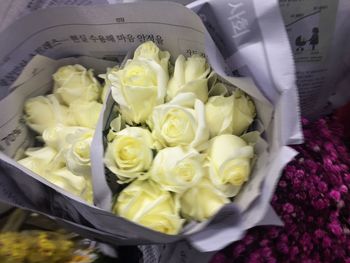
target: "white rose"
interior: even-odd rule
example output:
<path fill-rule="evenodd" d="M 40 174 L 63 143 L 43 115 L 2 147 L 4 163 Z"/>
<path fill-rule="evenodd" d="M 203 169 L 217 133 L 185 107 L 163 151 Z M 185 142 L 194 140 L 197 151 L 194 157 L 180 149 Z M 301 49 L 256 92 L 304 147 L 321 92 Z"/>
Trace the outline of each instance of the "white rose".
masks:
<path fill-rule="evenodd" d="M 85 177 L 86 181 L 86 184 L 84 189 L 80 196 L 88 203 L 91 204 L 93 204 L 93 190 L 92 183 L 90 178 Z"/>
<path fill-rule="evenodd" d="M 92 188 L 91 184 L 85 176 L 79 176 L 75 175 L 69 171 L 66 167 L 59 167 L 56 162 L 57 152 L 53 148 L 49 147 L 44 147 L 37 149 L 29 149 L 25 152 L 28 157 L 18 161 L 18 163 L 37 174 L 44 178 L 48 181 L 60 187 L 73 194 L 81 197 L 92 203 Z"/>
<path fill-rule="evenodd" d="M 107 84 L 106 83 L 103 87 L 103 89 L 101 95 L 101 99 L 102 103 L 105 103 L 106 102 L 108 93 L 111 87 L 112 86 L 110 86 Z"/>
<path fill-rule="evenodd" d="M 168 73 L 168 65 L 170 57 L 170 53 L 167 51 L 162 51 L 151 41 L 149 41 L 142 44 L 135 50 L 134 55 L 134 59 L 138 59 L 141 58 L 153 60 L 157 62 L 158 64 L 162 66 L 166 73 Z"/>
<path fill-rule="evenodd" d="M 75 125 L 75 120 L 69 116 L 67 107 L 59 104 L 57 98 L 53 95 L 49 95 L 47 96 L 40 96 L 28 99 L 24 105 L 24 110 L 26 122 L 29 127 L 35 131 L 41 134 L 47 128 L 55 125 L 59 123 L 67 125 Z"/>
<path fill-rule="evenodd" d="M 83 127 L 75 126 L 66 126 L 59 124 L 46 129 L 45 129 L 42 135 L 42 138 L 46 145 L 51 147 L 58 151 L 59 151 L 66 148 L 71 144 L 67 140 L 67 136 L 77 133 L 77 132 L 82 133 L 86 132 L 91 130 L 91 129 Z"/>
<path fill-rule="evenodd" d="M 207 165 L 209 168 L 209 176 L 213 184 L 220 189 L 229 197 L 235 196 L 239 191 L 244 182 L 247 181 L 251 170 L 251 160 L 254 155 L 253 147 L 247 144 L 244 140 L 239 137 L 234 135 L 224 134 L 213 138 L 209 142 L 209 146 L 207 150 L 207 155 L 208 161 Z"/>
<path fill-rule="evenodd" d="M 101 100 L 103 104 L 106 101 L 108 93 L 111 88 L 111 82 L 108 77 L 108 76 L 112 76 L 121 69 L 117 66 L 116 66 L 112 68 L 107 68 L 107 70 L 105 74 L 100 74 L 99 77 L 103 79 L 104 79 L 104 84 L 103 89 L 101 95 Z"/>
<path fill-rule="evenodd" d="M 185 149 L 181 147 L 171 147 L 160 150 L 157 154 L 153 162 L 152 166 L 150 170 L 150 178 L 156 182 L 160 184 L 163 189 L 166 190 L 177 193 L 182 193 L 196 184 L 200 180 L 203 175 L 203 158 L 196 150 L 192 149 Z"/>
<path fill-rule="evenodd" d="M 150 125 L 152 129 L 152 134 L 157 144 L 157 148 L 162 148 L 172 146 L 189 146 L 198 150 L 209 139 L 209 133 L 205 118 L 205 110 L 204 105 L 200 100 L 196 99 L 193 93 L 184 93 L 177 96 L 168 103 L 155 107 L 151 119 Z"/>
<path fill-rule="evenodd" d="M 217 213 L 222 207 L 224 205 L 231 201 L 219 190 L 214 186 L 208 178 L 203 177 L 201 181 L 196 185 L 192 187 L 183 194 L 180 198 L 181 214 L 186 218 L 198 221 L 203 221 L 208 219 Z"/>
<path fill-rule="evenodd" d="M 143 180 L 145 181 L 135 180 L 120 193 L 116 202 L 113 208 L 114 213 L 141 225 L 166 234 L 177 234 L 181 229 L 183 221 L 179 215 L 179 206 L 178 199 L 168 192 L 161 189 L 158 184 L 150 180 Z"/>
<path fill-rule="evenodd" d="M 113 119 L 110 123 L 110 128 L 108 133 L 106 137 L 108 142 L 111 142 L 116 137 L 118 132 L 124 128 L 125 128 L 125 126 L 122 120 L 121 115 L 119 115 L 119 116 Z"/>
<path fill-rule="evenodd" d="M 25 151 L 25 153 L 26 157 L 18 161 L 18 163 L 37 174 L 43 176 L 50 167 L 52 167 L 54 161 L 57 154 L 56 150 L 50 147 L 44 147 L 42 148 L 30 148 Z"/>
<path fill-rule="evenodd" d="M 85 199 L 89 199 L 87 201 L 91 202 L 91 196 L 89 193 L 91 185 L 86 177 L 82 176 L 75 175 L 65 167 L 60 169 L 49 171 L 44 175 L 43 176 L 46 180 L 56 185 L 73 194 Z"/>
<path fill-rule="evenodd" d="M 64 66 L 60 68 L 53 74 L 54 84 L 54 92 L 61 100 L 65 104 L 69 105 L 76 100 L 92 101 L 100 99 L 101 87 L 99 83 L 94 76 L 92 68 L 88 70 L 81 65 L 75 64 L 77 65 L 72 65 Z"/>
<path fill-rule="evenodd" d="M 176 60 L 175 64 L 174 75 L 169 81 L 167 92 L 167 102 L 173 98 L 180 93 L 191 92 L 195 94 L 200 101 L 206 102 L 208 98 L 208 76 L 210 71 L 210 67 L 206 61 L 206 59 L 198 55 L 194 55 L 186 59 L 182 54 Z"/>
<path fill-rule="evenodd" d="M 87 101 L 77 100 L 70 104 L 69 109 L 69 113 L 73 115 L 74 118 L 77 125 L 78 126 L 80 126 L 94 129 L 95 128 L 99 118 L 99 116 L 103 106 L 102 104 L 95 101 Z"/>
<path fill-rule="evenodd" d="M 206 118 L 207 123 L 210 133 L 210 137 L 212 138 L 218 135 L 223 134 L 232 134 L 233 130 L 233 119 L 234 99 L 233 95 L 229 97 L 217 96 L 213 96 L 215 97 L 210 97 L 208 101 L 205 106 Z"/>
<path fill-rule="evenodd" d="M 113 99 L 119 104 L 120 111 L 127 123 L 131 124 L 134 123 L 141 123 L 146 121 L 155 106 L 164 103 L 164 99 L 166 92 L 166 88 L 168 80 L 168 75 L 161 66 L 154 61 L 139 58 L 138 60 L 129 60 L 124 68 L 116 72 L 108 74 L 108 78 L 111 82 L 112 87 L 111 87 Z"/>
<path fill-rule="evenodd" d="M 151 134 L 148 130 L 138 127 L 128 127 L 116 133 L 116 135 L 111 143 L 108 143 L 107 149 L 105 155 L 104 161 L 106 165 L 118 178 L 120 183 L 127 183 L 135 179 L 143 179 L 147 177 L 147 173 L 153 161 L 153 140 Z"/>
<path fill-rule="evenodd" d="M 242 134 L 250 125 L 253 121 L 255 117 L 256 113 L 256 111 L 254 103 L 249 96 L 242 91 L 238 89 L 234 92 L 234 99 L 233 120 L 233 134 L 238 136 Z"/>
<path fill-rule="evenodd" d="M 91 175 L 91 169 L 90 150 L 92 139 L 93 141 L 94 130 L 90 130 L 83 132 L 79 132 L 72 134 L 68 140 L 71 146 L 66 150 L 65 157 L 67 167 L 70 171 L 76 175 L 86 176 Z"/>
<path fill-rule="evenodd" d="M 229 96 L 230 97 L 216 96 L 210 97 L 208 101 L 205 106 L 206 114 L 206 120 L 208 124 L 209 129 L 211 138 L 221 134 L 233 134 L 238 136 L 242 134 L 249 126 L 253 122 L 255 115 L 255 108 L 254 104 L 250 98 L 240 90 L 236 90 L 233 95 Z"/>

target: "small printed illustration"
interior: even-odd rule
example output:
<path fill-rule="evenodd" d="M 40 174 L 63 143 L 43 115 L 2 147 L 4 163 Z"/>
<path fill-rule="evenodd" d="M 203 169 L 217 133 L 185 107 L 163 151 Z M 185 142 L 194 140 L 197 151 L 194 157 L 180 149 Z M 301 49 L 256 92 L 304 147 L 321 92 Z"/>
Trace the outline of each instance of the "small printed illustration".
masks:
<path fill-rule="evenodd" d="M 312 30 L 312 35 L 309 41 L 309 46 L 310 44 L 312 46 L 312 50 L 315 50 L 315 46 L 317 46 L 319 42 L 319 37 L 318 35 L 319 31 L 318 27 L 314 27 Z"/>
<path fill-rule="evenodd" d="M 307 42 L 303 36 L 299 35 L 296 39 L 295 42 L 296 48 L 297 46 L 296 51 L 302 51 L 304 50 L 304 46 L 305 46 Z"/>
<path fill-rule="evenodd" d="M 305 40 L 305 38 L 301 35 L 298 36 L 295 40 L 296 50 L 297 52 L 301 52 L 304 51 L 305 46 L 308 42 L 312 49 L 313 50 L 315 50 L 316 47 L 319 43 L 319 29 L 318 27 L 314 27 L 312 30 L 312 34 L 309 40 Z"/>

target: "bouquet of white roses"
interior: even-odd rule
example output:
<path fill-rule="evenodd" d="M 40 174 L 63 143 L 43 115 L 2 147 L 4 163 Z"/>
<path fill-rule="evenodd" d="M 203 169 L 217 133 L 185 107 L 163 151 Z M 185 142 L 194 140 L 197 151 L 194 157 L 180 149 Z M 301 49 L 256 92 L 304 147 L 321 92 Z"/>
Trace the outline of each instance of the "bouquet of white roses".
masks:
<path fill-rule="evenodd" d="M 146 42 L 137 48 L 132 59 L 128 60 L 123 68 L 110 70 L 105 76 L 107 89 L 111 89 L 112 97 L 117 104 L 116 117 L 111 123 L 111 128 L 107 136 L 108 144 L 105 155 L 105 163 L 109 170 L 116 175 L 119 184 L 131 183 L 118 195 L 113 211 L 117 214 L 143 225 L 168 234 L 176 234 L 180 231 L 183 220 L 180 215 L 190 220 L 202 221 L 210 218 L 225 204 L 230 202 L 230 198 L 236 196 L 244 183 L 249 177 L 255 149 L 240 137 L 253 121 L 255 114 L 255 106 L 251 99 L 239 89 L 230 92 L 225 84 L 219 82 L 204 57 L 193 55 L 187 58 L 182 55 L 178 56 L 173 67 L 169 62 L 170 54 L 166 51 L 162 51 L 152 42 Z"/>
<path fill-rule="evenodd" d="M 7 85 L 0 92 L 0 135 L 4 138 L 0 142 L 0 201 L 49 215 L 83 235 L 110 243 L 128 245 L 170 243 L 185 238 L 202 251 L 219 249 L 231 242 L 240 239 L 244 231 L 262 222 L 269 208 L 269 199 L 282 168 L 296 153 L 285 145 L 298 138 L 298 119 L 291 119 L 298 107 L 291 77 L 281 82 L 285 76 L 292 76 L 292 59 L 287 56 L 286 65 L 290 66 L 289 70 L 269 72 L 269 66 L 252 67 L 252 57 L 243 52 L 235 60 L 238 64 L 229 68 L 198 17 L 186 8 L 170 3 L 153 3 L 149 2 L 103 7 L 80 7 L 45 10 L 40 15 L 29 17 L 3 33 L 3 39 L 12 39 L 15 52 L 0 40 L 0 59 L 7 62 L 0 70 L 0 85 Z M 261 48 L 273 38 L 267 37 L 248 47 L 257 54 L 255 65 L 275 66 L 273 57 L 269 56 L 271 45 Z M 134 57 L 121 65 L 100 58 L 112 58 L 118 60 L 134 49 Z M 27 33 L 18 34 L 25 23 L 32 26 Z M 286 40 L 279 47 L 286 55 L 289 51 Z M 280 90 L 270 83 L 286 84 L 285 90 Z M 30 61 L 16 81 L 13 77 Z M 97 78 L 100 73 L 104 79 L 104 89 Z M 170 17 L 164 15 L 164 9 L 175 14 Z M 71 55 L 84 55 L 77 58 L 62 58 Z M 68 21 L 61 22 L 63 12 Z M 32 56 L 38 53 L 51 57 Z"/>
<path fill-rule="evenodd" d="M 26 157 L 18 161 L 22 165 L 49 181 L 73 194 L 81 197 L 91 204 L 93 199 L 91 179 L 90 146 L 94 134 L 94 130 L 102 108 L 100 101 L 102 88 L 97 80 L 93 75 L 92 70 L 86 70 L 82 65 L 69 65 L 60 68 L 53 76 L 54 83 L 53 94 L 42 96 L 34 97 L 27 100 L 24 105 L 24 118 L 28 126 L 39 135 L 38 144 L 42 147 L 30 148 L 25 151 Z"/>
<path fill-rule="evenodd" d="M 42 147 L 30 148 L 25 151 L 25 156 L 19 163 L 58 186 L 92 203 L 90 150 L 92 140 L 102 105 L 109 89 L 116 104 L 113 114 L 118 116 L 110 122 L 111 128 L 106 137 L 108 144 L 105 155 L 104 161 L 109 170 L 116 175 L 118 184 L 130 184 L 118 194 L 113 210 L 116 214 L 158 231 L 169 234 L 179 234 L 184 221 L 182 217 L 189 220 L 202 221 L 209 219 L 225 204 L 229 203 L 231 198 L 237 195 L 242 186 L 249 179 L 254 151 L 253 146 L 240 137 L 252 123 L 256 113 L 254 104 L 248 95 L 238 89 L 230 91 L 228 85 L 218 81 L 216 74 L 212 71 L 205 58 L 197 55 L 186 58 L 182 55 L 177 56 L 174 67 L 170 62 L 170 53 L 159 49 L 153 42 L 146 42 L 135 50 L 133 59 L 128 60 L 123 68 L 111 68 L 102 76 L 105 80 L 104 91 L 91 70 L 86 70 L 82 65 L 70 65 L 61 67 L 53 74 L 54 86 L 52 94 L 30 98 L 24 103 L 24 112 L 27 125 L 39 135 Z"/>

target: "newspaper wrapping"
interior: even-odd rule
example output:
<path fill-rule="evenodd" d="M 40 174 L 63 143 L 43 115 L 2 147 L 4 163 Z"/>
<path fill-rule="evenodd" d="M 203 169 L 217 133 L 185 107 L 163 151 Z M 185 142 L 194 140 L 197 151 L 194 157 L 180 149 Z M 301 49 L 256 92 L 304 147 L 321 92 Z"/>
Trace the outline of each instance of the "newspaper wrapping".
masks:
<path fill-rule="evenodd" d="M 207 19 L 204 23 L 213 32 L 208 32 L 198 16 L 183 6 L 172 3 L 132 3 L 90 7 L 64 7 L 39 11 L 18 21 L 1 33 L 0 48 L 0 109 L 2 113 L 0 120 L 1 151 L 0 158 L 0 201 L 51 216 L 82 235 L 116 245 L 167 244 L 180 240 L 186 240 L 199 251 L 215 251 L 240 238 L 248 228 L 261 224 L 274 224 L 277 220 L 264 216 L 272 214 L 269 202 L 282 169 L 297 153 L 286 145 L 302 141 L 299 123 L 299 115 L 292 56 L 276 1 L 244 1 L 221 1 L 217 3 L 198 3 L 191 8 Z M 103 153 L 102 134 L 111 100 L 107 100 L 100 118 L 92 147 L 92 177 L 96 207 L 88 205 L 81 200 L 17 164 L 15 160 L 31 143 L 33 136 L 23 123 L 22 112 L 25 99 L 50 92 L 52 85 L 51 77 L 57 68 L 63 65 L 78 63 L 102 73 L 106 68 L 121 62 L 126 54 L 147 40 L 153 40 L 163 49 L 169 50 L 172 55 L 200 53 L 206 55 L 212 67 L 222 79 L 245 91 L 253 98 L 257 108 L 258 117 L 255 126 L 264 136 L 254 147 L 258 158 L 249 182 L 231 204 L 225 206 L 210 220 L 200 224 L 190 223 L 180 235 L 169 236 L 142 227 L 110 213 L 112 195 L 105 176 L 102 159 Z M 217 25 L 208 18 L 221 16 L 223 24 Z M 215 37 L 221 29 L 224 37 L 222 44 Z M 281 56 L 285 57 L 283 65 L 277 63 Z"/>

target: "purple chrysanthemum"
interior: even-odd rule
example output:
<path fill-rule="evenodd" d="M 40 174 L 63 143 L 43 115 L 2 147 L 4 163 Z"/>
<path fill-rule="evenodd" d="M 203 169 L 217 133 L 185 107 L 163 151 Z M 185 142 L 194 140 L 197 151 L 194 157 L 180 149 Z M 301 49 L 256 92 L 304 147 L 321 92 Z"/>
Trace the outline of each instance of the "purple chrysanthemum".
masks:
<path fill-rule="evenodd" d="M 350 184 L 350 154 L 343 141 L 343 132 L 342 127 L 334 117 L 327 117 L 314 122 L 302 119 L 305 139 L 305 143 L 294 147 L 299 153 L 294 160 L 287 165 L 281 178 L 271 202 L 276 211 L 285 223 L 285 227 L 257 227 L 250 230 L 242 241 L 236 242 L 218 253 L 212 260 L 212 263 L 243 262 L 259 263 L 266 262 L 350 262 L 350 195 L 348 191 Z"/>

